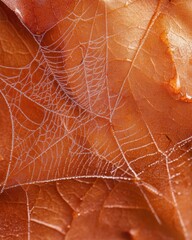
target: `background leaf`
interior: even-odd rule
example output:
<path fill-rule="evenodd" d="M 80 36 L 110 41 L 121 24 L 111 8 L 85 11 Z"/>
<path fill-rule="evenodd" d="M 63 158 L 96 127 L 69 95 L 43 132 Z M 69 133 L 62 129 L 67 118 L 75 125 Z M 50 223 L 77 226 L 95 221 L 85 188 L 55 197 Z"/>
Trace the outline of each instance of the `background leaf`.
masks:
<path fill-rule="evenodd" d="M 188 1 L 156 1 L 152 0 L 126 1 L 91 1 L 87 0 L 77 1 L 46 0 L 42 1 L 10 1 L 2 0 L 0 4 L 0 137 L 0 179 L 1 183 L 0 208 L 0 235 L 2 239 L 122 239 L 190 239 L 192 235 L 191 172 L 191 82 L 191 23 L 188 18 L 192 13 L 192 3 Z"/>

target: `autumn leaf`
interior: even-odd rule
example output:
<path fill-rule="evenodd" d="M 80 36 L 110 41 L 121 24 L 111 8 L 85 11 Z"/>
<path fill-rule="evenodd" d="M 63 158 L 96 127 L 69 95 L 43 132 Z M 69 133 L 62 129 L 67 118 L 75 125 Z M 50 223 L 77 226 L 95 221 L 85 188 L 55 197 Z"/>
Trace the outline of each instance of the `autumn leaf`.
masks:
<path fill-rule="evenodd" d="M 191 126 L 192 104 L 191 66 L 192 62 L 192 2 L 188 0 L 127 0 L 32 0 L 0 0 L 0 183 L 1 187 L 0 202 L 0 240 L 58 240 L 62 239 L 71 240 L 150 240 L 192 239 L 192 234 L 192 151 L 192 130 Z"/>

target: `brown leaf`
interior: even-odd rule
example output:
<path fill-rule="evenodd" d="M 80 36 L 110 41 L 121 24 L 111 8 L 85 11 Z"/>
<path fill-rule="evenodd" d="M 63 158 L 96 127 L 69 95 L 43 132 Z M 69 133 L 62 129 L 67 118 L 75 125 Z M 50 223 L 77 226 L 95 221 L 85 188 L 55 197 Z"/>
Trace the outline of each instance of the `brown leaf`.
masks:
<path fill-rule="evenodd" d="M 0 236 L 4 239 L 54 239 L 81 240 L 104 239 L 139 239 L 191 239 L 192 235 L 191 140 L 192 132 L 190 120 L 192 115 L 191 101 L 192 91 L 190 82 L 191 74 L 191 55 L 192 23 L 190 19 L 192 12 L 192 1 L 145 0 L 131 1 L 113 0 L 91 1 L 31 0 L 27 1 L 19 0 L 1 0 L 0 7 L 0 168 L 1 193 L 0 198 Z"/>

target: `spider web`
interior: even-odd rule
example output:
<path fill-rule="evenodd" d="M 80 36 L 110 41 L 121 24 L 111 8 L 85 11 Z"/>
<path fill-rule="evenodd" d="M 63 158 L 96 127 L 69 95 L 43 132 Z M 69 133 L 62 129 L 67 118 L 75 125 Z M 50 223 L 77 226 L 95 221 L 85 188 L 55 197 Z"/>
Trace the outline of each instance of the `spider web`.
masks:
<path fill-rule="evenodd" d="M 14 27 L 13 23 L 8 23 L 9 27 L 16 32 L 23 48 L 15 61 L 19 61 L 19 57 L 26 58 L 26 64 L 22 66 L 0 65 L 1 95 L 3 106 L 9 115 L 10 127 L 9 131 L 11 136 L 9 153 L 7 164 L 6 174 L 2 183 L 2 191 L 19 186 L 26 186 L 39 183 L 46 183 L 61 180 L 85 178 L 97 178 L 131 182 L 137 186 L 152 213 L 159 224 L 163 224 L 153 200 L 151 200 L 150 194 L 169 202 L 175 207 L 180 225 L 186 239 L 189 239 L 186 213 L 179 208 L 182 200 L 178 197 L 185 194 L 180 192 L 180 182 L 183 175 L 181 169 L 185 164 L 184 172 L 191 166 L 190 147 L 191 137 L 171 145 L 164 151 L 154 135 L 138 102 L 138 95 L 134 88 L 135 81 L 133 75 L 139 64 L 139 56 L 143 57 L 144 47 L 164 7 L 164 1 L 155 2 L 151 4 L 141 1 L 119 2 L 114 11 L 112 2 L 95 1 L 91 3 L 87 1 L 77 1 L 73 10 L 42 34 L 37 35 L 25 28 L 32 40 L 30 42 L 18 34 L 18 26 Z M 148 8 L 148 13 L 141 27 L 137 28 L 140 19 L 133 23 L 135 28 L 127 26 L 115 32 L 116 27 L 121 21 L 126 25 L 124 18 L 127 13 L 128 6 L 131 13 L 136 7 L 140 10 Z M 26 191 L 26 197 L 28 217 L 28 239 L 30 239 L 30 220 L 29 199 Z M 129 44 L 124 46 L 120 41 L 130 37 L 135 31 L 137 35 L 136 39 L 129 39 Z M 115 48 L 115 44 L 123 49 L 120 54 Z M 119 14 L 121 10 L 121 16 L 118 22 L 115 14 Z M 23 54 L 24 50 L 29 53 L 29 57 Z M 131 14 L 127 18 L 128 23 L 132 17 Z M 163 175 L 163 181 L 159 180 Z M 22 15 L 19 11 L 20 16 L 22 21 Z"/>

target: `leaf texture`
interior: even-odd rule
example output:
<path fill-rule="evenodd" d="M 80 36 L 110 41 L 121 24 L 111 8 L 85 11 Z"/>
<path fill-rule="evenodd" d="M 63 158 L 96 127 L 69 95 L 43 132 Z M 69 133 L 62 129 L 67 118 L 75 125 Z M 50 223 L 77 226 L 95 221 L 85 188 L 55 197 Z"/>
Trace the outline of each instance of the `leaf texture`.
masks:
<path fill-rule="evenodd" d="M 192 11 L 192 4 L 190 0 L 183 1 L 179 0 L 127 0 L 66 0 L 27 0 L 1 0 L 0 5 L 0 182 L 1 188 L 0 203 L 0 239 L 45 240 L 50 239 L 58 240 L 62 239 L 73 240 L 111 239 L 118 240 L 183 239 L 190 240 L 192 236 L 192 179 L 191 175 L 192 163 L 191 156 L 192 132 L 191 123 L 192 109 L 191 105 L 192 93 L 191 81 L 192 25 L 190 18 Z"/>

